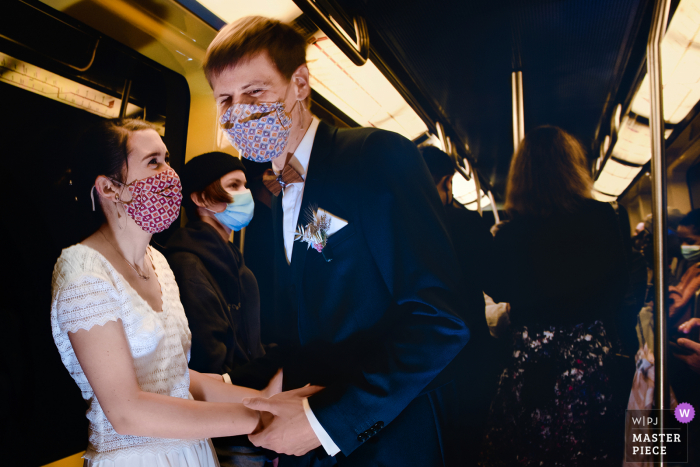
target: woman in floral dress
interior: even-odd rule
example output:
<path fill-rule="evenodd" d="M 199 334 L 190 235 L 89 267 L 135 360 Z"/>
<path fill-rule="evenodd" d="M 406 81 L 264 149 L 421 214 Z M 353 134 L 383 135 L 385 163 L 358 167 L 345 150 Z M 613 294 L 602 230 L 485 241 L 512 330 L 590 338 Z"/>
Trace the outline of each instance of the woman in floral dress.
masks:
<path fill-rule="evenodd" d="M 492 289 L 485 291 L 497 301 L 510 303 L 512 351 L 510 359 L 501 376 L 498 392 L 492 404 L 481 463 L 486 466 L 538 465 L 563 466 L 620 465 L 623 452 L 624 422 L 624 396 L 617 394 L 616 365 L 617 339 L 613 337 L 615 316 L 628 283 L 621 234 L 616 212 L 610 204 L 591 199 L 592 184 L 582 147 L 573 137 L 557 127 L 540 127 L 528 133 L 512 160 L 507 186 L 506 209 L 510 220 L 498 226 L 495 238 L 495 257 Z"/>

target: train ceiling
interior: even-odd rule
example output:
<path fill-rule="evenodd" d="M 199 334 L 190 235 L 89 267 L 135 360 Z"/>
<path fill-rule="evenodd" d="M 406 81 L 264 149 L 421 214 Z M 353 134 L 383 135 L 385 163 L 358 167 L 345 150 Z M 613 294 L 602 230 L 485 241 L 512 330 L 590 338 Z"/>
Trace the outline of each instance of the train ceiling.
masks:
<path fill-rule="evenodd" d="M 494 187 L 497 197 L 502 195 L 513 147 L 512 132 L 511 72 L 521 69 L 523 77 L 525 131 L 546 124 L 557 125 L 577 136 L 587 148 L 593 149 L 601 117 L 610 111 L 628 65 L 636 69 L 641 65 L 638 53 L 633 64 L 629 59 L 640 40 L 645 44 L 647 31 L 640 27 L 648 5 L 646 0 L 516 0 L 495 2 L 467 1 L 336 0 L 346 13 L 364 15 L 370 26 L 370 38 L 386 43 L 386 52 L 393 54 L 423 92 L 438 115 L 442 114 L 460 138 L 469 145 L 480 171 Z"/>

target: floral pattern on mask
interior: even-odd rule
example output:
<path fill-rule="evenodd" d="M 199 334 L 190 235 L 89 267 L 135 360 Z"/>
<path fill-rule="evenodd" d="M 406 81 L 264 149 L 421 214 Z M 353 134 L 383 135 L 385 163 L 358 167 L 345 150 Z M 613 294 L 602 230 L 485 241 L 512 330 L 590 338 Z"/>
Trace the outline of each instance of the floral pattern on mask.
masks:
<path fill-rule="evenodd" d="M 135 181 L 127 185 L 131 196 L 131 201 L 123 203 L 127 213 L 141 229 L 152 234 L 160 232 L 168 228 L 178 217 L 182 200 L 182 188 L 180 178 L 173 169 L 168 169 L 153 176 Z"/>
<path fill-rule="evenodd" d="M 269 162 L 283 154 L 286 147 L 292 124 L 291 115 L 286 115 L 284 105 L 281 101 L 272 103 L 254 104 L 235 104 L 222 115 L 220 123 L 227 138 L 234 148 L 245 158 L 257 162 Z"/>

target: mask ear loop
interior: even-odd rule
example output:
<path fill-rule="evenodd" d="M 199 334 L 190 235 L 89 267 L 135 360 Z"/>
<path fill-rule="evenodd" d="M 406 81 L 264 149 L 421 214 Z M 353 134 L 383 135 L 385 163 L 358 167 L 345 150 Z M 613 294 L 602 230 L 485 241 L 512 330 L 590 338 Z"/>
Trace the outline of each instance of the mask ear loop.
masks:
<path fill-rule="evenodd" d="M 121 231 L 125 228 L 127 220 L 126 219 L 126 213 L 124 205 L 125 203 L 122 201 L 120 199 L 119 193 L 115 193 L 116 200 L 118 200 L 114 203 L 118 205 L 121 204 L 122 205 L 122 209 L 124 213 L 124 215 L 123 216 L 119 214 L 118 210 L 118 206 L 117 205 L 116 211 L 117 209 L 117 215 L 119 219 L 124 218 L 124 222 L 122 226 L 118 221 L 118 225 Z M 122 184 L 122 192 L 126 185 Z"/>
<path fill-rule="evenodd" d="M 92 209 L 93 213 L 95 211 L 95 207 L 94 194 L 95 185 L 94 184 L 91 188 L 90 195 L 92 203 Z"/>
<path fill-rule="evenodd" d="M 95 210 L 94 191 L 96 187 L 94 184 L 91 188 L 90 195 L 91 197 L 92 207 L 93 213 Z M 123 217 L 122 216 L 118 211 L 118 204 L 122 204 L 124 203 L 119 200 L 119 194 L 115 194 L 116 196 L 116 200 L 115 204 L 117 215 L 119 219 Z M 123 226 L 118 221 L 119 230 L 123 230 L 126 224 L 126 219 Z M 126 214 L 124 207 L 122 206 L 123 211 L 124 209 L 124 214 Z"/>
<path fill-rule="evenodd" d="M 280 115 L 280 106 L 276 106 L 277 117 L 281 123 L 286 115 L 284 108 L 284 101 L 288 95 L 289 89 L 292 84 L 291 80 L 285 92 L 284 98 L 281 102 L 283 110 L 282 111 L 283 115 Z M 296 100 L 292 108 L 289 113 L 291 122 L 288 128 L 283 125 L 284 130 L 291 130 L 293 125 L 293 121 L 291 118 L 292 113 L 294 109 L 299 102 L 299 100 Z"/>

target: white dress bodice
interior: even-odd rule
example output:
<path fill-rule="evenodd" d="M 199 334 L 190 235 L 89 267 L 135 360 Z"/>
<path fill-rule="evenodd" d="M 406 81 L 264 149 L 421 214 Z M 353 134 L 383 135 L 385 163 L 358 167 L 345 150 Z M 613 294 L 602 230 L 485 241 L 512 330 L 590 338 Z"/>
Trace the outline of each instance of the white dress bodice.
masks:
<path fill-rule="evenodd" d="M 158 251 L 148 247 L 162 295 L 163 310 L 157 313 L 129 284 L 100 253 L 89 247 L 79 244 L 63 250 L 54 268 L 52 283 L 52 298 L 51 317 L 52 333 L 63 363 L 79 387 L 89 407 L 86 414 L 89 421 L 89 444 L 85 456 L 89 465 L 157 465 L 164 461 L 164 465 L 195 466 L 217 465 L 208 440 L 183 440 L 121 435 L 116 432 L 105 415 L 76 357 L 67 334 L 121 319 L 132 354 L 138 385 L 143 391 L 188 399 L 190 385 L 188 365 L 191 343 L 191 335 L 174 276 L 165 259 Z"/>

